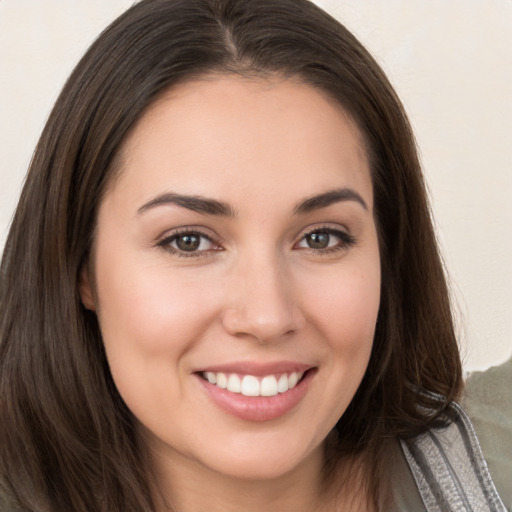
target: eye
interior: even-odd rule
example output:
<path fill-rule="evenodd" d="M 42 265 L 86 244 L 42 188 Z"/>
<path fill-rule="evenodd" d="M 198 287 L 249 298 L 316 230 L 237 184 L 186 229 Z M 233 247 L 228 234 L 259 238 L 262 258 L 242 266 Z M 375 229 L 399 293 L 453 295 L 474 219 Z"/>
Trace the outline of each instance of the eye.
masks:
<path fill-rule="evenodd" d="M 209 236 L 197 231 L 184 231 L 173 234 L 165 238 L 158 243 L 159 246 L 167 250 L 180 256 L 196 256 L 213 251 L 217 251 L 221 249 Z"/>
<path fill-rule="evenodd" d="M 318 228 L 304 235 L 297 245 L 296 248 L 307 249 L 311 249 L 317 251 L 322 251 L 329 252 L 332 250 L 345 249 L 355 244 L 355 239 L 350 235 L 344 231 L 332 228 Z"/>

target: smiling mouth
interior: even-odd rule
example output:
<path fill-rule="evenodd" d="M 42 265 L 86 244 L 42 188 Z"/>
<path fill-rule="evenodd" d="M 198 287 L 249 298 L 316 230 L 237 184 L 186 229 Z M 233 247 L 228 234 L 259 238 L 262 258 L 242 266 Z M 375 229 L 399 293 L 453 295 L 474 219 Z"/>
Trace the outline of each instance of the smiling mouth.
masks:
<path fill-rule="evenodd" d="M 215 372 L 200 372 L 200 376 L 211 384 L 217 387 L 237 394 L 241 394 L 248 397 L 272 397 L 286 392 L 296 387 L 298 383 L 302 380 L 307 372 L 294 372 L 278 374 L 272 374 L 259 377 L 252 375 L 240 375 L 235 373 Z"/>
<path fill-rule="evenodd" d="M 262 422 L 276 419 L 295 409 L 306 395 L 313 379 L 318 371 L 318 367 L 309 367 L 303 364 L 270 364 L 265 368 L 260 365 L 239 363 L 224 367 L 210 368 L 199 371 L 195 374 L 210 399 L 223 411 L 242 420 Z"/>

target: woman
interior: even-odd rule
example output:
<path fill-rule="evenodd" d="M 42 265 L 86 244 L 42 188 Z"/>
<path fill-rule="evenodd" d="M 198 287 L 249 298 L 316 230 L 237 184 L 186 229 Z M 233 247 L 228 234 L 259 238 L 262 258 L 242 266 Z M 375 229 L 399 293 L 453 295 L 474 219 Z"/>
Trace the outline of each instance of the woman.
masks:
<path fill-rule="evenodd" d="M 301 0 L 145 0 L 128 10 L 99 37 L 74 71 L 55 106 L 37 148 L 5 248 L 1 278 L 1 476 L 6 501 L 21 510 L 181 511 L 198 510 L 405 510 L 444 510 L 458 506 L 503 510 L 464 415 L 453 403 L 461 391 L 461 371 L 442 266 L 438 255 L 414 142 L 404 111 L 381 69 L 348 31 L 314 5 Z M 439 459 L 452 461 L 447 445 L 463 446 L 448 486 Z M 432 444 L 440 447 L 440 456 L 426 456 Z M 476 461 L 466 481 L 460 469 Z"/>

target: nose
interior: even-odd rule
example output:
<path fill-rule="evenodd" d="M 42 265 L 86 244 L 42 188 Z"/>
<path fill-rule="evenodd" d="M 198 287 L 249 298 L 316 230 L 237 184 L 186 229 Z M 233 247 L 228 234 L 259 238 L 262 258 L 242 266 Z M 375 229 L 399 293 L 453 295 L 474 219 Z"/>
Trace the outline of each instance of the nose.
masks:
<path fill-rule="evenodd" d="M 227 304 L 223 311 L 222 320 L 224 329 L 233 336 L 250 338 L 262 342 L 270 342 L 278 340 L 297 331 L 304 325 L 305 321 L 294 290 L 293 280 L 285 267 L 276 256 L 266 257 L 260 254 L 243 263 L 238 264 L 237 269 L 232 275 L 226 288 Z"/>

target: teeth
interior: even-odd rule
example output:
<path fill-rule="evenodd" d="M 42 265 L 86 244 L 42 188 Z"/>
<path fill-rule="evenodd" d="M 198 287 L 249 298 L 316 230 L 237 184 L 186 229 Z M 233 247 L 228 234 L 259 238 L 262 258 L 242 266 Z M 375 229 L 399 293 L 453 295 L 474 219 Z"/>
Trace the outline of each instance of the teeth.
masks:
<path fill-rule="evenodd" d="M 227 378 L 225 374 L 223 373 L 218 373 L 216 376 L 216 385 L 221 388 L 224 389 L 227 387 Z"/>
<path fill-rule="evenodd" d="M 272 376 L 267 376 L 262 379 L 260 386 L 260 392 L 261 396 L 273 396 L 278 394 L 277 380 L 275 376 L 271 375 Z"/>
<path fill-rule="evenodd" d="M 279 393 L 283 393 L 289 390 L 289 380 L 287 375 L 283 374 L 279 379 L 277 383 L 277 389 Z"/>
<path fill-rule="evenodd" d="M 260 396 L 260 383 L 256 377 L 249 375 L 243 377 L 242 383 L 242 387 L 241 391 L 243 395 L 248 396 Z"/>
<path fill-rule="evenodd" d="M 263 396 L 268 397 L 277 395 L 279 393 L 283 393 L 295 387 L 303 375 L 303 372 L 293 372 L 289 374 L 282 374 L 278 377 L 275 375 L 270 375 L 260 378 L 250 375 L 246 375 L 241 378 L 236 374 L 227 374 L 220 372 L 216 373 L 212 372 L 206 372 L 202 374 L 208 382 L 228 391 L 252 397 Z"/>
<path fill-rule="evenodd" d="M 235 374 L 231 374 L 228 379 L 227 384 L 227 388 L 225 388 L 231 392 L 236 393 L 244 392 L 243 391 L 243 387 L 239 377 Z"/>
<path fill-rule="evenodd" d="M 295 372 L 293 372 L 290 376 L 288 380 L 288 385 L 290 389 L 294 388 L 296 385 L 299 379 L 298 374 Z"/>

